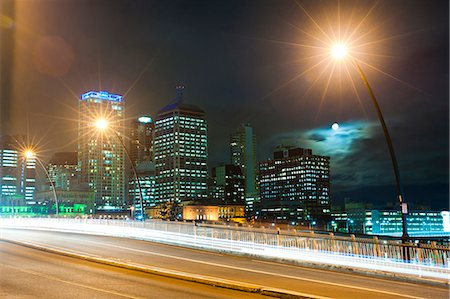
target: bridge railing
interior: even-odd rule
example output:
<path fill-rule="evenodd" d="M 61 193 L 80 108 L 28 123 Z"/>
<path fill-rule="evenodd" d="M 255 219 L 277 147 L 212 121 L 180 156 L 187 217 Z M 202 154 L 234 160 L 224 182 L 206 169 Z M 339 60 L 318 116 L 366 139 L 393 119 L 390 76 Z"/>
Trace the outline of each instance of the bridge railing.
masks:
<path fill-rule="evenodd" d="M 313 232 L 298 232 L 294 230 L 287 231 L 270 229 L 245 227 L 241 228 L 188 222 L 172 221 L 148 220 L 144 222 L 133 221 L 86 219 L 81 221 L 92 223 L 146 228 L 154 230 L 191 235 L 199 237 L 213 238 L 273 246 L 342 254 L 350 256 L 358 256 L 366 258 L 397 260 L 404 260 L 405 253 L 410 263 L 414 263 L 433 266 L 449 267 L 450 259 L 450 248 L 436 243 L 426 244 L 403 243 L 393 240 L 381 240 L 376 237 L 370 238 L 358 238 L 353 235 L 347 236 L 336 236 L 332 233 L 326 234 L 317 234 Z"/>
<path fill-rule="evenodd" d="M 202 242 L 213 248 L 234 248 L 238 245 L 243 248 L 261 250 L 265 248 L 282 249 L 279 254 L 299 254 L 303 253 L 326 254 L 337 257 L 361 258 L 368 262 L 397 262 L 407 264 L 411 266 L 416 265 L 428 267 L 433 267 L 434 271 L 440 271 L 444 273 L 450 273 L 450 247 L 436 244 L 418 244 L 410 243 L 406 244 L 393 240 L 381 240 L 376 237 L 370 238 L 361 238 L 353 235 L 347 236 L 337 236 L 332 233 L 326 234 L 319 234 L 312 232 L 298 232 L 294 230 L 288 231 L 258 228 L 240 228 L 187 222 L 148 220 L 144 222 L 140 221 L 107 220 L 103 219 L 20 219 L 0 219 L 0 227 L 10 224 L 17 226 L 60 228 L 76 230 L 88 229 L 89 225 L 99 227 L 107 226 L 123 232 L 129 230 L 139 230 L 143 233 L 138 236 L 151 236 L 148 232 L 153 231 L 181 238 L 190 244 L 198 244 Z M 130 237 L 136 237 L 136 234 L 131 234 Z M 82 225 L 75 228 L 74 224 Z"/>

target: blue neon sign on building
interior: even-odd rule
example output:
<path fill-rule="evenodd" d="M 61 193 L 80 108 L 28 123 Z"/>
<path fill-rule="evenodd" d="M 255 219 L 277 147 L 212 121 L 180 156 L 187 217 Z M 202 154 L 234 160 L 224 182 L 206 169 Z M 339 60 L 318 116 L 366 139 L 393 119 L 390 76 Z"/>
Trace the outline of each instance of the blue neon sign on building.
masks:
<path fill-rule="evenodd" d="M 94 98 L 95 99 L 111 101 L 116 102 L 122 102 L 123 100 L 123 96 L 115 94 L 109 93 L 106 91 L 98 91 L 100 92 L 93 91 L 89 91 L 81 95 L 81 100 L 86 100 L 90 98 Z"/>

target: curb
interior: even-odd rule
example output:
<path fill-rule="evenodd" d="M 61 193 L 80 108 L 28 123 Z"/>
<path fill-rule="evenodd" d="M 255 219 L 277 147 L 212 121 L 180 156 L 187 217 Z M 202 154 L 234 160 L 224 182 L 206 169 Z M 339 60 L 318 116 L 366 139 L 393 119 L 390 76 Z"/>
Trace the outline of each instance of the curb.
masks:
<path fill-rule="evenodd" d="M 215 250 L 204 248 L 199 249 L 198 247 L 190 245 L 183 245 L 182 247 L 211 252 L 217 252 L 231 256 L 244 257 L 266 261 L 277 262 L 283 264 L 293 265 L 308 268 L 335 272 L 353 275 L 357 275 L 382 279 L 389 279 L 400 282 L 426 285 L 436 287 L 443 287 L 448 288 L 450 285 L 450 280 L 443 280 L 435 279 L 424 276 L 420 276 L 418 277 L 410 275 L 374 270 L 362 270 L 345 266 L 339 266 L 303 261 L 297 261 L 281 258 L 268 258 L 247 253 L 237 252 L 230 253 L 229 251 L 221 249 Z M 93 233 L 80 232 L 71 230 L 54 229 L 44 228 L 32 228 L 32 230 L 61 232 L 79 234 L 77 233 L 110 237 L 125 238 L 122 236 Z M 181 246 L 162 240 L 150 240 L 138 237 L 124 237 L 129 239 L 175 246 Z M 29 230 L 30 228 L 23 228 L 10 227 L 10 229 Z M 284 298 L 291 298 L 289 297 L 281 297 Z"/>
<path fill-rule="evenodd" d="M 328 297 L 317 296 L 283 289 L 272 288 L 259 285 L 235 281 L 214 277 L 201 275 L 149 266 L 131 263 L 128 263 L 86 255 L 79 254 L 71 252 L 59 250 L 29 243 L 0 238 L 0 241 L 2 241 L 21 246 L 42 251 L 59 255 L 83 260 L 100 264 L 141 272 L 191 282 L 197 283 L 228 289 L 263 295 L 276 298 L 291 299 L 332 299 Z"/>

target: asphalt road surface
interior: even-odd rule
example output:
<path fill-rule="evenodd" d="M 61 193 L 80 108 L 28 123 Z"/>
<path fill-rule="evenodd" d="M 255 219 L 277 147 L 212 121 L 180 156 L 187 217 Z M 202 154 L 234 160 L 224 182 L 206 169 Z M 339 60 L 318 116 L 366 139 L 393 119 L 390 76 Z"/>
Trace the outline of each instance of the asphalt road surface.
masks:
<path fill-rule="evenodd" d="M 3 238 L 31 243 L 56 249 L 105 258 L 196 274 L 290 290 L 313 295 L 335 298 L 362 298 L 366 299 L 393 298 L 449 298 L 449 288 L 410 283 L 345 273 L 315 269 L 217 253 L 129 239 L 67 233 L 25 230 L 1 229 L 0 233 Z M 64 298 L 66 289 L 76 295 L 65 298 L 110 298 L 116 297 L 179 298 L 250 298 L 259 296 L 253 294 L 234 291 L 124 270 L 77 260 L 5 243 L 0 241 L 0 297 L 18 292 L 23 284 L 24 290 L 21 298 L 35 298 L 34 294 L 44 294 L 39 298 L 51 298 L 52 291 L 60 295 L 52 298 Z M 102 293 L 101 289 L 118 293 Z"/>
<path fill-rule="evenodd" d="M 0 298 L 112 298 L 236 298 L 269 298 L 264 296 L 221 288 L 148 274 L 90 262 L 40 251 L 0 241 Z"/>

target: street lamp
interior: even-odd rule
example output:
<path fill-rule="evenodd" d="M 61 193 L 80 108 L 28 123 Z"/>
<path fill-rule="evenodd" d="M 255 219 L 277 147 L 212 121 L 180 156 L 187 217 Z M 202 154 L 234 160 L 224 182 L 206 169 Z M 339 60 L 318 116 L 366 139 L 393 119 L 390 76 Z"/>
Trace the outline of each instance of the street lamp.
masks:
<path fill-rule="evenodd" d="M 55 212 L 57 217 L 59 216 L 59 205 L 58 201 L 55 187 L 51 178 L 46 168 L 43 164 L 41 160 L 39 159 L 34 151 L 30 149 L 26 149 L 23 154 L 26 160 L 32 160 L 34 159 L 41 167 L 44 171 L 49 181 L 52 188 L 54 198 L 55 202 L 56 208 Z"/>
<path fill-rule="evenodd" d="M 388 147 L 393 168 L 396 182 L 396 187 L 397 197 L 400 204 L 401 209 L 402 221 L 402 242 L 406 243 L 409 237 L 407 232 L 406 221 L 407 209 L 407 205 L 402 195 L 398 165 L 394 149 L 389 132 L 387 127 L 379 105 L 377 101 L 373 91 L 368 81 L 359 64 L 355 58 L 351 57 L 348 47 L 342 43 L 337 43 L 330 48 L 330 54 L 334 59 L 338 60 L 342 60 L 348 58 L 355 67 L 368 91 L 373 104 L 377 113 L 378 118 L 381 124 Z"/>
<path fill-rule="evenodd" d="M 143 203 L 143 198 L 141 186 L 134 163 L 131 158 L 129 152 L 126 147 L 119 133 L 115 129 L 110 126 L 108 120 L 103 118 L 98 118 L 94 123 L 94 127 L 100 131 L 104 131 L 108 129 L 111 129 L 114 133 L 120 142 L 131 165 L 132 170 L 139 190 L 140 203 L 140 207 L 142 219 L 143 222 L 145 219 Z M 133 214 L 133 209 L 132 212 Z"/>

